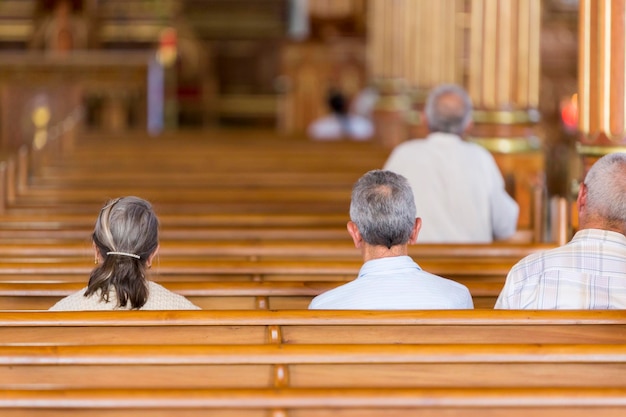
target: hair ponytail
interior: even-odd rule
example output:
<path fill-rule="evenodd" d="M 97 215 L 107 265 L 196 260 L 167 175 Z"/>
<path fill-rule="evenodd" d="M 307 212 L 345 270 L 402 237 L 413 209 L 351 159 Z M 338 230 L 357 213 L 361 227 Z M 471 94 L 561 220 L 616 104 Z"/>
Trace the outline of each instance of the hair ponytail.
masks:
<path fill-rule="evenodd" d="M 110 296 L 111 290 L 115 291 L 117 302 L 117 307 L 139 309 L 147 302 L 149 293 L 146 273 L 148 260 L 158 247 L 158 221 L 148 202 L 136 197 L 126 197 L 109 202 L 100 212 L 92 238 L 95 246 L 103 262 L 91 272 L 87 289 L 84 296 L 88 297 L 94 294 L 99 294 L 101 302 L 110 302 Z"/>
<path fill-rule="evenodd" d="M 122 308 L 127 307 L 130 301 L 130 309 L 139 309 L 147 302 L 148 296 L 148 285 L 145 275 L 146 269 L 145 264 L 141 259 L 137 259 L 130 257 L 111 255 L 104 256 L 104 262 L 93 270 L 90 276 L 88 287 L 85 293 L 87 297 L 95 293 L 99 293 L 101 302 L 110 302 L 109 296 L 111 288 L 114 290 L 117 297 L 117 306 Z"/>

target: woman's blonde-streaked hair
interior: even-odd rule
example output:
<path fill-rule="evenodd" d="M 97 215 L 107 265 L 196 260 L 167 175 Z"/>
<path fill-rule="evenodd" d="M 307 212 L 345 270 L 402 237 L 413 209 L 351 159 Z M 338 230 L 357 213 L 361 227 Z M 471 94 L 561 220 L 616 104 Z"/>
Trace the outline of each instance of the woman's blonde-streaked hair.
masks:
<path fill-rule="evenodd" d="M 148 298 L 148 283 L 146 278 L 147 262 L 158 247 L 159 242 L 158 235 L 159 223 L 150 203 L 138 197 L 128 196 L 109 201 L 101 210 L 97 219 L 92 237 L 94 245 L 103 261 L 91 273 L 88 286 L 84 295 L 87 297 L 99 292 L 100 297 L 102 302 L 109 302 L 110 291 L 114 290 L 117 296 L 118 307 L 126 308 L 139 309 L 145 304 Z"/>

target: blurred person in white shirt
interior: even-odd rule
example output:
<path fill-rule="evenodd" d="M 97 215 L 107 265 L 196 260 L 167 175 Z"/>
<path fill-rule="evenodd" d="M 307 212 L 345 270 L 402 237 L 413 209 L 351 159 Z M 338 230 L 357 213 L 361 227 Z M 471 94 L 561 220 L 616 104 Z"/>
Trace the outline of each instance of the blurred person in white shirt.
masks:
<path fill-rule="evenodd" d="M 442 85 L 432 90 L 427 100 L 424 116 L 430 133 L 424 139 L 413 139 L 395 146 L 383 168 L 406 176 L 413 190 L 417 211 L 424 222 L 420 235 L 420 243 L 487 243 L 512 237 L 516 230 L 519 208 L 516 202 L 505 190 L 503 177 L 492 155 L 483 147 L 465 140 L 464 136 L 472 124 L 472 105 L 470 97 L 464 89 L 456 85 Z"/>
<path fill-rule="evenodd" d="M 363 141 L 371 139 L 374 134 L 374 126 L 370 119 L 364 115 L 350 112 L 348 100 L 339 90 L 331 89 L 327 97 L 327 103 L 330 113 L 323 117 L 314 121 L 309 125 L 307 133 L 310 138 L 316 140 L 325 141 L 348 139 L 358 141 Z"/>

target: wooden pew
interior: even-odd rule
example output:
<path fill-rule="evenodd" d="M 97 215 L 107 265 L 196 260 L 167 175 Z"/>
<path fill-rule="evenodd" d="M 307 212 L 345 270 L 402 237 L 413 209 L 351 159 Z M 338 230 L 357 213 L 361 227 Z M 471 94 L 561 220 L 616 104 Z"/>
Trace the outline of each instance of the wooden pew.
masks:
<path fill-rule="evenodd" d="M 332 280 L 347 281 L 355 278 L 362 264 L 362 260 L 350 242 L 318 241 L 311 242 L 265 241 L 239 241 L 175 242 L 164 243 L 151 275 L 154 280 L 208 280 L 213 281 L 222 280 Z M 522 245 L 416 245 L 409 248 L 409 254 L 426 270 L 464 283 L 476 281 L 497 282 L 502 284 L 508 271 L 521 257 L 540 249 L 545 249 L 550 246 Z M 78 282 L 85 281 L 92 268 L 93 249 L 87 241 L 66 244 L 62 242 L 32 244 L 28 243 L 0 244 L 0 281 L 71 281 Z"/>
<path fill-rule="evenodd" d="M 339 389 L 335 388 L 303 389 L 228 389 L 98 390 L 17 390 L 0 393 L 0 409 L 5 417 L 63 417 L 74 414 L 103 417 L 129 417 L 133 416 L 160 417 L 175 415 L 181 417 L 203 417 L 207 415 L 214 417 L 322 417 L 330 415 L 344 417 L 404 417 L 418 415 L 425 417 L 446 417 L 452 415 L 462 417 L 493 417 L 500 416 L 525 417 L 529 415 L 543 417 L 587 417 L 590 413 L 608 417 L 622 417 L 626 407 L 626 388 L 455 388 L 445 389 L 433 388 L 413 389 L 397 388 Z"/>
<path fill-rule="evenodd" d="M 103 195 L 139 194 L 154 201 L 159 213 L 176 212 L 182 205 L 175 203 L 188 201 L 199 212 L 287 212 L 311 213 L 311 207 L 315 206 L 315 212 L 346 213 L 351 184 L 365 171 L 382 166 L 389 151 L 370 144 L 323 144 L 291 140 L 287 147 L 284 140 L 268 140 L 272 135 L 262 133 L 263 140 L 253 137 L 237 138 L 238 133 L 218 131 L 206 134 L 208 141 L 200 142 L 182 134 L 174 140 L 167 139 L 148 142 L 145 137 L 125 138 L 125 142 L 96 136 L 86 139 L 61 159 L 52 160 L 40 167 L 11 207 L 15 211 L 40 212 L 44 210 L 60 210 L 67 213 L 93 213 L 102 205 Z M 99 174 L 108 169 L 100 156 L 105 150 L 117 162 L 113 180 Z M 126 155 L 140 152 L 144 157 L 131 160 Z M 115 180 L 115 174 L 122 178 L 138 178 L 133 182 Z M 225 171 L 238 173 L 232 183 Z M 178 188 L 174 194 L 163 191 L 171 188 Z M 191 181 L 181 183 L 188 174 Z M 528 235 L 521 233 L 520 239 L 528 239 Z M 337 183 L 331 179 L 337 173 Z M 309 176 L 313 179 L 299 181 Z M 286 199 L 281 203 L 274 199 Z"/>
<path fill-rule="evenodd" d="M 257 309 L 286 310 L 307 309 L 313 297 L 344 283 L 335 281 L 313 281 L 299 280 L 297 281 L 269 281 L 265 282 L 251 281 L 182 281 L 160 282 L 165 287 L 186 297 L 196 305 L 206 310 L 234 310 Z M 63 297 L 80 290 L 86 286 L 86 282 L 0 282 L 0 310 L 46 310 Z M 469 281 L 467 285 L 473 298 L 475 308 L 492 308 L 502 288 L 501 282 L 491 282 Z"/>
<path fill-rule="evenodd" d="M 320 144 L 292 138 L 287 142 L 273 133 L 258 131 L 249 134 L 239 131 L 204 131 L 200 142 L 198 134 L 188 135 L 177 133 L 156 138 L 138 134 L 116 138 L 109 135 L 81 135 L 81 141 L 73 144 L 69 152 L 42 160 L 29 169 L 31 173 L 16 199 L 9 207 L 11 211 L 54 209 L 69 212 L 97 213 L 107 196 L 134 194 L 153 200 L 160 214 L 187 207 L 180 202 L 195 202 L 201 211 L 229 212 L 241 201 L 240 212 L 289 212 L 295 208 L 300 212 L 316 213 L 324 210 L 345 213 L 348 208 L 343 204 L 349 197 L 351 185 L 362 173 L 383 164 L 387 152 L 371 144 L 342 143 L 332 144 Z M 111 171 L 107 165 L 109 160 L 116 160 L 115 171 L 125 180 L 117 180 L 100 174 Z M 128 158 L 135 154 L 141 154 L 143 158 Z M 231 182 L 228 173 L 236 172 Z M 77 183 L 72 181 L 72 176 L 79 179 Z M 285 200 L 282 206 L 276 199 Z M 331 153 L 337 158 L 327 158 Z M 108 158 L 100 157 L 105 152 Z"/>
<path fill-rule="evenodd" d="M 303 229 L 318 227 L 337 227 L 344 230 L 349 218 L 347 214 L 324 213 L 291 213 L 287 212 L 267 213 L 245 213 L 187 212 L 182 211 L 178 213 L 166 213 L 159 216 L 162 230 L 166 231 L 170 229 L 195 227 L 206 228 L 266 227 L 299 227 Z M 0 226 L 1 230 L 16 230 L 20 231 L 37 230 L 51 230 L 68 229 L 84 231 L 85 236 L 89 236 L 93 229 L 99 209 L 94 213 L 64 213 L 60 206 L 55 212 L 33 213 L 26 210 L 13 213 L 1 219 Z"/>
<path fill-rule="evenodd" d="M 287 281 L 303 280 L 310 281 L 347 281 L 355 279 L 362 264 L 361 260 L 284 259 L 280 260 L 268 259 L 253 260 L 225 259 L 176 258 L 168 260 L 162 259 L 154 263 L 149 278 L 157 280 L 161 277 L 167 277 L 168 281 Z M 93 267 L 93 261 L 84 258 L 78 259 L 62 260 L 42 258 L 38 259 L 6 259 L 0 261 L 0 282 L 32 281 L 45 282 L 86 282 Z M 468 260 L 449 258 L 417 260 L 419 265 L 426 271 L 460 282 L 496 282 L 502 285 L 508 272 L 515 262 L 511 260 L 478 259 Z"/>
<path fill-rule="evenodd" d="M 197 271 L 175 272 L 160 265 L 151 278 L 192 299 L 199 307 L 211 309 L 242 309 L 255 308 L 288 309 L 306 308 L 312 297 L 341 283 L 355 279 L 361 263 L 359 255 L 351 242 L 317 241 L 310 242 L 268 241 L 179 241 L 162 244 L 160 255 L 171 261 L 182 258 L 187 268 L 199 259 L 212 267 L 230 265 L 230 270 L 206 270 L 205 274 Z M 93 255 L 93 248 L 85 241 L 68 244 L 63 242 L 45 243 L 0 244 L 0 264 L 10 265 L 18 260 L 21 266 L 0 274 L 0 309 L 45 309 L 54 303 L 59 297 L 82 288 L 93 265 L 87 262 Z M 435 245 L 411 245 L 409 252 L 427 271 L 439 271 L 467 286 L 472 294 L 476 308 L 492 308 L 504 282 L 505 273 L 520 258 L 537 250 L 552 247 L 548 245 L 518 245 L 504 244 L 482 245 Z M 60 273 L 68 264 L 68 260 L 86 268 L 80 272 Z M 350 261 L 353 265 L 353 271 L 347 274 L 335 260 Z M 263 286 L 262 281 L 285 281 L 280 284 Z M 505 262 L 506 267 L 500 268 L 501 274 L 492 272 Z M 242 265 L 247 265 L 255 270 L 242 270 Z M 476 270 L 476 275 L 467 275 L 468 270 Z M 73 259 L 78 254 L 82 254 L 79 259 Z M 38 263 L 36 272 L 32 266 Z M 280 263 L 285 269 L 278 270 Z M 267 269 L 271 264 L 275 270 Z M 310 291 L 314 286 L 318 292 Z M 303 286 L 309 290 L 302 292 Z"/>
<path fill-rule="evenodd" d="M 620 311 L 510 311 L 488 310 L 430 311 L 322 311 L 292 310 L 216 311 L 125 311 L 103 312 L 48 312 L 0 311 L 0 341 L 1 345 L 89 344 L 108 345 L 129 344 L 160 345 L 183 344 L 262 344 L 266 343 L 289 344 L 324 344 L 330 342 L 337 344 L 479 344 L 483 343 L 498 344 L 522 343 L 549 344 L 623 344 L 626 331 L 626 316 Z"/>
<path fill-rule="evenodd" d="M 72 150 L 61 157 L 47 160 L 38 168 L 30 182 L 35 190 L 41 186 L 56 189 L 64 187 L 84 189 L 91 188 L 88 181 L 93 180 L 96 188 L 129 187 L 134 183 L 113 181 L 117 179 L 128 180 L 127 174 L 137 174 L 136 180 L 139 187 L 158 188 L 161 183 L 167 184 L 212 186 L 219 189 L 241 186 L 279 187 L 289 185 L 305 188 L 316 186 L 350 191 L 353 182 L 366 171 L 382 166 L 389 152 L 371 143 L 340 142 L 324 143 L 308 141 L 300 137 L 282 137 L 271 131 L 255 130 L 248 131 L 220 129 L 186 133 L 178 132 L 161 135 L 157 138 L 145 135 L 127 134 L 118 136 L 81 133 L 81 140 L 74 143 Z M 117 161 L 110 182 L 100 169 L 109 169 L 111 160 Z M 190 183 L 185 182 L 186 174 L 190 174 Z M 141 153 L 142 158 L 128 158 Z M 102 158 L 103 151 L 107 153 L 107 158 Z M 225 175 L 232 172 L 233 176 Z"/>
<path fill-rule="evenodd" d="M 135 389 L 282 388 L 557 388 L 575 387 L 626 388 L 626 348 L 625 344 L 595 345 L 476 344 L 402 345 L 393 344 L 357 345 L 328 343 L 312 345 L 171 345 L 167 346 L 143 345 L 0 346 L 0 389 Z"/>
<path fill-rule="evenodd" d="M 320 240 L 329 240 L 346 241 L 346 232 L 345 228 L 317 226 L 307 227 L 272 226 L 251 228 L 244 225 L 237 227 L 222 228 L 218 227 L 196 227 L 190 226 L 164 230 L 160 233 L 161 239 L 170 240 L 282 240 L 290 239 L 295 241 Z M 23 227 L 12 224 L 5 228 L 0 228 L 0 240 L 7 242 L 33 242 L 67 240 L 65 239 L 78 240 L 83 239 L 89 242 L 92 230 L 65 228 L 52 224 L 41 227 Z M 218 210 L 230 210 L 237 211 L 246 210 L 240 205 L 234 204 L 221 206 Z M 209 204 L 205 207 L 207 211 L 216 210 L 216 206 Z M 199 211 L 205 206 L 198 207 Z M 297 206 L 292 209 L 298 210 Z"/>
<path fill-rule="evenodd" d="M 62 203 L 65 197 L 88 203 L 96 194 L 93 187 L 84 187 L 93 180 L 99 187 L 98 192 L 113 192 L 120 189 L 110 185 L 110 180 L 101 181 L 98 169 L 93 170 L 93 160 L 99 160 L 98 155 L 105 150 L 100 146 L 77 147 L 70 158 L 65 158 L 59 162 L 52 161 L 40 169 L 39 175 L 40 181 L 33 181 L 20 198 L 21 203 L 19 214 L 14 213 L 4 229 L 0 228 L 0 235 L 12 240 L 18 237 L 23 240 L 29 238 L 41 239 L 45 237 L 61 238 L 66 237 L 78 237 L 82 230 L 87 237 L 91 230 L 92 214 L 76 216 L 76 214 L 66 215 L 62 222 L 50 218 L 50 213 L 41 213 L 46 219 L 40 218 L 39 222 L 33 220 L 41 209 L 58 197 Z M 329 211 L 327 219 L 323 220 L 323 226 L 319 228 L 319 216 L 303 214 L 287 214 L 287 220 L 282 213 L 272 216 L 260 214 L 250 220 L 248 215 L 242 213 L 233 220 L 228 216 L 218 213 L 206 215 L 197 215 L 192 220 L 188 214 L 166 212 L 164 222 L 170 220 L 178 225 L 184 224 L 189 227 L 169 229 L 169 235 L 165 234 L 165 239 L 188 238 L 190 234 L 197 239 L 216 238 L 232 239 L 233 235 L 242 238 L 273 238 L 277 239 L 294 238 L 305 240 L 314 237 L 339 237 L 346 241 L 345 223 L 347 219 L 345 214 L 335 214 Z M 197 274 L 202 270 L 203 280 L 209 274 L 209 279 L 215 280 L 225 278 L 232 279 L 277 280 L 293 279 L 295 275 L 302 275 L 298 271 L 302 266 L 290 264 L 281 260 L 275 265 L 261 260 L 262 265 L 258 265 L 259 255 L 251 255 L 246 259 L 255 261 L 254 268 L 260 267 L 253 272 L 239 264 L 211 264 L 208 271 L 195 260 L 182 259 L 185 265 L 183 273 Z M 316 200 L 316 209 L 320 207 L 319 200 L 324 200 L 328 194 L 328 184 L 320 195 L 316 190 L 326 180 L 330 180 L 330 175 L 314 178 L 312 183 L 305 181 L 309 174 L 325 164 L 317 165 L 308 163 L 318 158 L 317 163 L 327 159 L 327 150 L 332 149 L 343 149 L 338 147 L 328 148 L 311 158 L 310 145 L 300 147 L 299 151 L 307 157 L 289 159 L 291 169 L 305 167 L 305 171 L 298 176 L 291 174 L 290 178 L 294 177 L 306 184 L 296 189 L 297 180 L 284 181 L 278 184 L 271 184 L 256 195 L 245 190 L 236 198 L 241 200 L 241 195 L 246 194 L 251 200 L 256 200 L 261 194 L 278 197 L 297 194 Z M 205 158 L 195 145 L 178 154 L 183 156 L 168 162 L 170 168 L 182 169 L 193 175 L 195 168 L 203 171 L 196 171 L 195 181 L 183 190 L 193 201 L 194 210 L 204 206 L 204 198 L 215 200 L 216 196 L 220 196 L 229 201 L 232 197 L 232 184 L 228 183 L 217 186 L 219 181 L 226 181 L 222 171 L 217 170 L 218 175 L 207 181 L 196 173 L 206 171 Z M 35 276 L 54 275 L 54 280 L 84 280 L 66 273 L 87 275 L 88 269 L 75 268 L 80 263 L 79 259 L 72 262 L 58 262 L 50 258 L 43 259 L 33 256 L 32 251 L 25 263 L 0 260 L 7 269 L 1 268 L 0 275 L 2 279 L 18 280 L 18 273 L 31 273 L 24 279 L 33 281 Z M 163 196 L 159 190 L 163 177 L 157 174 L 164 172 L 162 165 L 154 172 L 157 176 L 155 180 L 150 179 L 154 162 L 144 166 L 131 161 L 123 155 L 130 150 L 126 146 L 115 150 L 121 160 L 120 169 L 124 176 L 134 178 L 136 173 L 140 173 L 138 182 L 145 189 L 158 195 L 167 201 L 172 196 Z M 503 261 L 498 259 L 487 267 L 479 265 L 480 274 L 486 275 L 488 282 L 475 284 L 483 294 L 487 292 L 488 300 L 476 303 L 480 307 L 492 307 L 496 291 L 503 279 L 503 272 L 508 270 L 513 260 Z M 310 279 L 328 279 L 326 274 L 331 273 L 333 279 L 344 281 L 354 278 L 361 262 L 355 261 L 359 264 L 346 273 L 345 266 L 317 263 L 313 267 L 305 264 L 306 275 L 314 271 L 324 273 L 307 276 Z M 308 305 L 309 298 L 301 298 L 290 297 L 286 304 L 263 297 L 253 299 L 249 296 L 242 296 L 246 299 L 238 299 L 242 304 L 237 304 L 238 308 L 242 306 L 282 306 L 279 308 L 293 308 Z M 267 160 L 258 165 L 258 150 L 247 151 L 242 155 L 241 146 L 221 146 L 221 151 L 238 155 L 237 162 L 243 166 L 251 165 L 262 172 L 267 168 Z M 450 267 L 446 265 L 456 262 L 449 258 L 439 260 L 432 271 L 441 274 L 447 274 L 455 279 L 463 280 L 468 278 L 466 265 Z M 259 229 L 252 231 L 247 226 L 252 222 L 266 227 L 271 216 L 275 223 L 288 226 L 283 228 Z M 261 186 L 259 180 L 250 181 L 242 174 L 235 181 L 235 187 Z M 348 189 L 347 175 L 344 182 L 332 183 L 331 192 L 338 191 L 333 195 L 338 196 Z M 273 150 L 272 163 L 279 163 L 288 155 L 293 156 L 294 151 L 278 152 L 278 148 Z M 166 155 L 171 157 L 173 150 L 165 147 L 160 147 L 153 155 L 157 159 L 162 158 Z M 306 218 L 310 220 L 310 229 L 300 230 L 291 227 Z M 242 227 L 238 229 L 215 229 L 216 224 L 229 224 L 234 223 Z M 54 181 L 48 182 L 44 178 L 54 178 L 55 172 L 61 180 L 62 186 L 55 185 Z M 204 306 L 214 306 L 215 302 L 209 302 L 205 297 L 197 302 Z M 211 185 L 211 193 L 204 194 L 201 187 Z M 145 143 L 130 145 L 140 151 Z M 256 178 L 257 171 L 247 172 L 249 177 Z M 350 154 L 356 149 L 348 145 L 345 149 Z M 198 229 L 198 221 L 207 226 L 204 230 Z M 193 256 L 203 253 L 203 249 L 193 251 Z M 480 262 L 478 257 L 474 253 L 472 263 Z M 57 207 L 53 204 L 50 208 L 57 212 L 62 205 Z M 161 268 L 160 273 L 169 274 L 167 268 Z M 279 201 L 278 205 L 285 210 L 285 202 Z M 345 164 L 340 164 L 335 169 L 346 169 Z M 371 149 L 360 147 L 368 154 L 372 153 Z M 81 204 L 79 213 L 89 204 Z M 41 207 L 38 202 L 42 199 L 46 201 Z M 242 211 L 242 205 L 237 201 L 238 208 Z M 181 189 L 176 189 L 179 198 Z M 184 249 L 179 248 L 182 257 Z M 354 166 L 349 166 L 347 170 L 352 170 Z M 463 271 L 461 275 L 457 276 L 458 271 Z M 77 188 L 65 188 L 69 185 Z M 73 203 L 67 206 L 76 207 Z M 37 228 L 37 223 L 43 227 Z M 211 201 L 212 206 L 217 205 Z M 111 148 L 107 143 L 106 148 Z M 306 188 L 309 183 L 311 188 Z M 353 254 L 351 259 L 356 259 Z M 277 180 L 275 175 L 272 179 Z M 225 188 L 227 193 L 223 194 Z"/>
<path fill-rule="evenodd" d="M 360 259 L 361 255 L 349 238 L 342 240 L 262 240 L 258 241 L 248 240 L 167 240 L 161 242 L 159 253 L 162 258 L 169 258 L 184 256 L 255 259 L 268 258 L 329 258 Z M 555 248 L 555 244 L 522 244 L 494 243 L 490 244 L 417 244 L 408 246 L 409 255 L 416 259 L 427 258 L 461 258 L 466 259 L 494 257 L 494 258 L 518 260 L 534 252 Z M 14 242 L 0 241 L 0 258 L 26 258 L 39 257 L 70 258 L 78 256 L 92 257 L 93 248 L 88 236 L 81 240 L 63 240 L 55 241 L 45 240 L 29 242 Z M 195 221 L 190 218 L 189 222 Z"/>
<path fill-rule="evenodd" d="M 209 274 L 213 273 L 230 274 L 291 274 L 295 273 L 319 275 L 328 274 L 347 274 L 355 277 L 363 262 L 361 259 L 319 259 L 315 258 L 301 259 L 289 258 L 249 259 L 207 259 L 200 257 L 181 256 L 169 259 L 161 258 L 153 263 L 153 273 L 161 273 L 170 275 L 185 274 Z M 470 276 L 491 276 L 504 277 L 516 260 L 505 258 L 501 259 L 492 257 L 468 259 L 445 256 L 433 258 L 415 259 L 423 268 L 431 272 L 443 274 L 448 273 Z M 29 258 L 0 258 L 0 274 L 28 273 L 53 274 L 75 274 L 87 276 L 94 266 L 92 257 L 55 258 L 35 257 Z"/>
<path fill-rule="evenodd" d="M 18 410 L 41 415 L 58 415 L 69 410 L 114 410 L 120 415 L 157 408 L 178 413 L 196 409 L 241 414 L 243 401 L 245 414 L 281 416 L 330 410 L 356 413 L 351 415 L 389 415 L 390 407 L 384 407 L 385 401 L 391 401 L 393 416 L 426 410 L 431 415 L 447 415 L 451 412 L 486 415 L 522 415 L 515 412 L 551 411 L 548 415 L 576 415 L 571 412 L 581 407 L 616 415 L 626 407 L 623 372 L 625 348 L 619 341 L 617 345 L 598 344 L 583 346 L 571 340 L 574 344 L 543 345 L 534 337 L 531 344 L 511 345 L 480 338 L 479 345 L 468 344 L 467 338 L 459 345 L 449 344 L 387 345 L 376 339 L 377 345 L 330 345 L 326 343 L 307 345 L 219 345 L 211 338 L 203 347 L 193 344 L 168 346 L 150 345 L 144 336 L 143 346 L 64 346 L 65 340 L 58 346 L 0 346 L 0 381 L 7 380 L 0 395 L 0 408 L 4 415 L 20 415 Z M 609 311 L 585 312 L 589 321 L 564 317 L 573 312 L 534 312 L 508 311 L 506 322 L 537 320 L 534 325 L 542 328 L 557 313 L 564 322 L 580 329 L 588 341 L 596 342 L 585 331 L 584 325 L 616 323 L 609 315 L 623 322 L 623 315 L 616 316 Z M 364 320 L 391 318 L 389 314 L 365 312 Z M 413 403 L 398 402 L 406 390 L 411 390 Z M 442 315 L 431 324 L 439 328 L 449 312 L 434 312 Z M 341 333 L 354 337 L 356 329 L 347 329 L 344 322 Z M 164 392 L 187 401 L 183 406 Z M 253 405 L 257 400 L 268 406 L 259 410 Z M 94 322 L 100 335 L 106 333 L 99 322 Z M 158 312 L 169 322 L 171 312 Z M 411 312 L 414 321 L 424 312 Z M 342 400 L 340 407 L 334 403 L 338 395 Z M 82 343 L 92 343 L 87 334 Z M 314 399 L 314 405 L 301 398 Z M 397 323 L 403 320 L 395 313 Z M 379 332 L 369 329 L 377 338 Z M 55 326 L 62 325 L 56 317 Z M 193 399 L 203 399 L 201 405 Z"/>
<path fill-rule="evenodd" d="M 161 187 L 157 189 L 141 188 L 141 196 L 148 200 L 164 203 L 217 203 L 235 201 L 245 205 L 250 205 L 264 201 L 321 203 L 336 204 L 337 213 L 346 208 L 344 204 L 350 200 L 350 196 L 345 189 L 319 188 L 305 188 L 300 186 L 273 188 L 246 189 L 237 187 L 229 187 L 225 189 L 189 187 L 182 184 L 176 187 Z M 38 189 L 30 187 L 27 194 L 20 196 L 20 204 L 25 205 L 49 207 L 56 205 L 61 206 L 68 204 L 89 204 L 93 207 L 101 206 L 104 202 L 103 196 L 110 196 L 129 195 L 136 191 L 136 187 L 132 183 L 129 187 L 119 185 L 102 189 L 88 188 L 90 189 L 58 188 L 54 189 L 44 188 Z M 93 213 L 97 214 L 98 210 Z"/>

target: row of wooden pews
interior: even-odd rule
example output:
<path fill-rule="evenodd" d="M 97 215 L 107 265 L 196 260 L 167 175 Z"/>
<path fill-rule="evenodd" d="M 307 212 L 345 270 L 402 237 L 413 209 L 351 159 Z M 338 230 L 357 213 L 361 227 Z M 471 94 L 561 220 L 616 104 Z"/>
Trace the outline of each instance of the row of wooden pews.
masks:
<path fill-rule="evenodd" d="M 54 346 L 84 344 L 95 345 L 199 345 L 316 344 L 466 344 L 471 345 L 522 344 L 527 343 L 537 346 L 545 344 L 612 344 L 623 343 L 626 332 L 626 318 L 622 311 L 505 311 L 481 309 L 472 311 L 375 311 L 253 310 L 229 311 L 116 311 L 112 312 L 0 311 L 0 346 L 37 345 L 49 345 Z"/>
<path fill-rule="evenodd" d="M 93 266 L 90 236 L 97 212 L 106 199 L 122 195 L 139 195 L 153 202 L 162 223 L 160 255 L 152 271 L 152 279 L 190 298 L 204 309 L 282 309 L 305 308 L 313 296 L 356 277 L 362 262 L 346 231 L 351 185 L 362 173 L 382 165 L 388 151 L 369 143 L 314 143 L 295 138 L 277 137 L 274 133 L 218 131 L 199 134 L 183 133 L 153 137 L 136 133 L 117 138 L 107 134 L 89 134 L 58 148 L 64 151 L 30 157 L 32 167 L 18 169 L 21 184 L 0 222 L 0 309 L 45 309 L 62 297 L 81 288 Z M 418 245 L 411 248 L 411 254 L 424 269 L 461 282 L 471 288 L 477 308 L 492 308 L 509 268 L 521 257 L 551 245 L 519 243 L 493 245 Z"/>
<path fill-rule="evenodd" d="M 0 398 L 0 406 L 7 403 L 2 415 L 12 417 L 59 417 L 73 414 L 92 416 L 133 416 L 162 417 L 174 415 L 185 417 L 215 416 L 220 417 L 283 417 L 287 416 L 310 417 L 326 417 L 332 415 L 347 417 L 397 417 L 415 415 L 434 417 L 454 415 L 464 417 L 489 417 L 502 416 L 523 417 L 529 414 L 541 417 L 581 417 L 593 413 L 608 417 L 618 417 L 624 414 L 624 389 L 602 387 L 598 388 L 463 388 L 449 389 L 427 388 L 326 389 L 322 388 L 242 389 L 161 389 L 139 390 L 104 389 L 90 390 L 32 390 L 11 392 Z"/>
<path fill-rule="evenodd" d="M 291 281 L 228 281 L 222 280 L 215 282 L 199 280 L 195 281 L 183 281 L 159 282 L 168 289 L 184 296 L 200 308 L 210 310 L 230 310 L 263 309 L 279 310 L 294 309 L 306 309 L 315 296 L 341 285 L 343 281 L 300 281 L 295 279 Z M 70 282 L 0 282 L 0 305 L 3 309 L 16 310 L 45 310 L 64 297 L 85 287 L 86 283 Z M 475 308 L 492 308 L 503 284 L 496 282 L 466 282 L 472 295 Z"/>
<path fill-rule="evenodd" d="M 153 266 L 152 279 L 188 297 L 203 308 L 217 309 L 266 308 L 274 309 L 306 308 L 313 296 L 355 278 L 362 262 L 350 242 L 316 241 L 276 241 L 259 243 L 251 242 L 205 242 L 177 241 L 168 246 L 162 245 L 160 260 Z M 62 297 L 83 287 L 92 265 L 89 261 L 93 255 L 91 247 L 87 242 L 66 245 L 21 243 L 13 245 L 0 245 L 0 249 L 7 248 L 0 258 L 0 304 L 3 308 L 20 309 L 47 308 Z M 459 281 L 468 286 L 478 308 L 492 308 L 500 291 L 506 274 L 515 261 L 538 248 L 530 245 L 485 246 L 457 245 L 419 245 L 411 248 L 411 254 L 425 269 Z"/>
<path fill-rule="evenodd" d="M 161 137 L 84 135 L 63 153 L 39 158 L 0 216 L 0 415 L 5 416 L 235 416 L 291 417 L 352 416 L 580 416 L 592 413 L 620 417 L 626 410 L 625 347 L 626 315 L 615 311 L 496 311 L 491 309 L 509 268 L 523 256 L 554 245 L 523 242 L 487 245 L 414 245 L 409 253 L 424 269 L 464 283 L 472 290 L 477 311 L 306 311 L 311 297 L 355 277 L 362 262 L 346 231 L 351 184 L 365 171 L 382 166 L 386 153 L 370 144 L 292 142 L 263 133 L 208 132 L 199 137 L 189 134 Z M 162 222 L 161 252 L 151 271 L 151 278 L 202 306 L 204 311 L 43 312 L 62 296 L 84 287 L 94 260 L 89 238 L 98 210 L 108 198 L 132 194 L 151 199 Z"/>
<path fill-rule="evenodd" d="M 268 308 L 272 309 L 305 308 L 313 296 L 350 280 L 356 276 L 362 263 L 351 242 L 301 240 L 297 242 L 281 241 L 254 242 L 234 241 L 177 241 L 170 244 L 163 243 L 160 256 L 152 269 L 152 279 L 192 299 L 202 308 Z M 90 261 L 94 253 L 88 242 L 70 242 L 61 246 L 57 243 L 21 243 L 0 245 L 0 250 L 6 249 L 0 257 L 0 305 L 4 308 L 29 309 L 50 306 L 61 297 L 82 288 L 93 265 Z M 478 308 L 492 308 L 500 291 L 507 272 L 518 259 L 544 246 L 518 245 L 415 245 L 409 253 L 427 270 L 454 279 L 468 286 Z"/>
<path fill-rule="evenodd" d="M 0 409 L 3 415 L 57 416 L 78 411 L 82 415 L 179 415 L 307 416 L 344 415 L 386 416 L 429 415 L 496 416 L 503 415 L 574 416 L 592 412 L 614 417 L 624 412 L 626 389 L 624 375 L 626 352 L 623 342 L 626 319 L 620 311 L 559 312 L 483 311 L 348 312 L 298 311 L 92 312 L 0 312 Z"/>

